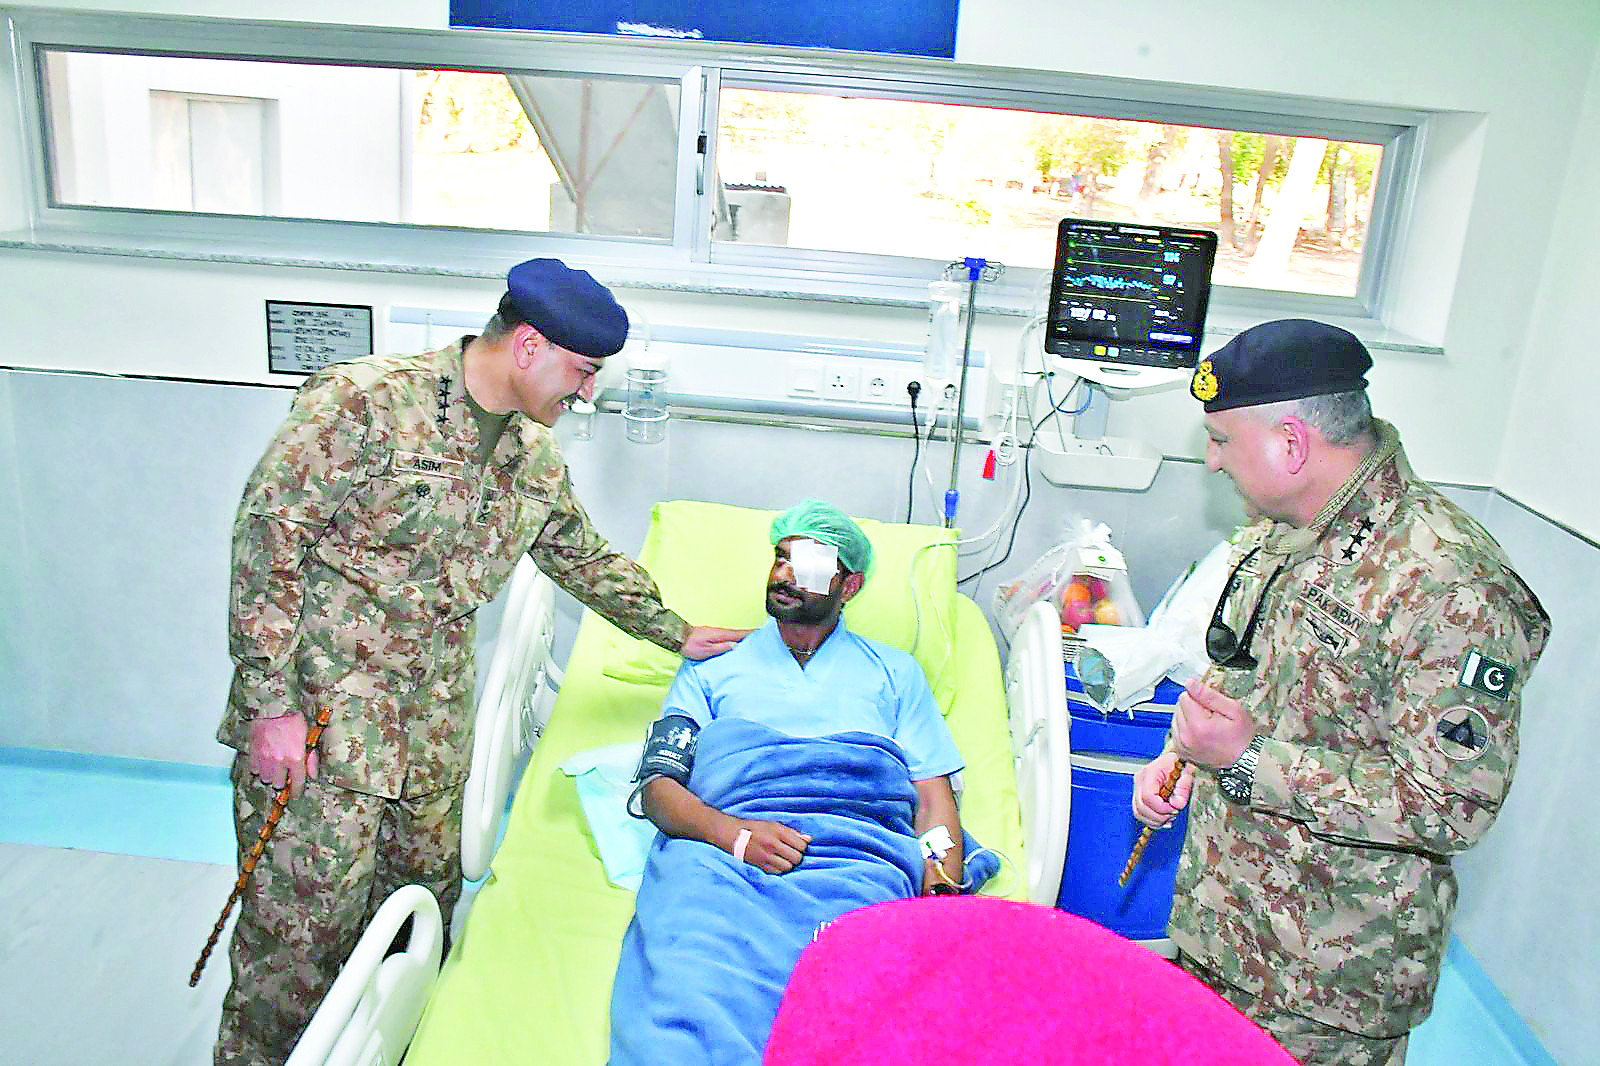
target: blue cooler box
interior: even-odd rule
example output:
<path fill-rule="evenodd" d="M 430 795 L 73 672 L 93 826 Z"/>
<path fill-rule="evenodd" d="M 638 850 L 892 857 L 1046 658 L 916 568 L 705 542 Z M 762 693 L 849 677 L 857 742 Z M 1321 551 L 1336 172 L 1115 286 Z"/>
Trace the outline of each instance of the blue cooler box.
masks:
<path fill-rule="evenodd" d="M 1071 809 L 1067 853 L 1056 907 L 1087 919 L 1132 940 L 1157 940 L 1165 937 L 1177 866 L 1187 826 L 1187 810 L 1182 812 L 1173 827 L 1155 832 L 1125 887 L 1117 882 L 1142 828 L 1131 813 L 1133 774 L 1149 760 L 1080 753 L 1072 753 Z"/>

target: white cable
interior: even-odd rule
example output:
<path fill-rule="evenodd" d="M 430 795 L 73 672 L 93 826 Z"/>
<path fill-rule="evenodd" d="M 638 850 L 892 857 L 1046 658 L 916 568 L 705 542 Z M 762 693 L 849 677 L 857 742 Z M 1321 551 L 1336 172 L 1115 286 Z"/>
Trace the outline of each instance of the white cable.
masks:
<path fill-rule="evenodd" d="M 993 536 L 1004 527 L 1012 510 L 1020 498 L 1022 485 L 1021 468 L 1014 465 L 1009 471 L 1010 487 L 1008 491 L 1008 498 L 992 525 L 982 533 L 956 542 L 958 546 L 976 544 Z M 958 554 L 972 554 L 982 548 L 962 552 L 958 550 Z"/>
<path fill-rule="evenodd" d="M 1017 435 L 1018 409 L 1018 391 L 1021 384 L 1014 384 L 1009 387 L 1006 411 L 1001 420 L 1002 429 L 992 444 L 998 465 L 1009 466 L 1015 463 L 1020 449 L 1020 442 Z"/>
<path fill-rule="evenodd" d="M 917 548 L 909 572 L 914 612 L 914 632 L 910 651 L 914 656 L 920 643 L 922 624 L 922 602 L 918 587 L 917 574 L 918 563 L 923 552 L 936 548 L 955 547 L 955 542 L 936 542 L 922 545 Z M 953 628 L 935 607 L 934 618 L 943 634 L 947 638 L 953 638 L 954 634 Z M 930 679 L 930 687 L 943 678 L 946 669 L 955 656 L 945 656 L 937 676 Z"/>
<path fill-rule="evenodd" d="M 966 875 L 966 864 L 985 852 L 995 855 L 1000 862 L 1000 867 L 990 881 L 999 879 L 1001 871 L 1008 871 L 1014 880 L 1016 873 L 1015 865 L 1009 857 L 997 849 L 981 846 L 968 855 L 963 856 L 963 879 L 960 886 L 963 892 L 972 888 L 971 876 Z M 996 887 L 995 895 L 1004 895 L 1009 893 L 1010 887 L 1009 881 L 1006 887 L 1003 891 L 998 884 Z"/>

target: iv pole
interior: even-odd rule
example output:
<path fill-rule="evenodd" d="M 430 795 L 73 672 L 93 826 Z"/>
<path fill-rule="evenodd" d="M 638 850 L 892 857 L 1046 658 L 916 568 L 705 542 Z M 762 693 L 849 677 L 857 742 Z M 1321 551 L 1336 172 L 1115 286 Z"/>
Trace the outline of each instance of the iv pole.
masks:
<path fill-rule="evenodd" d="M 962 439 L 966 385 L 975 318 L 976 292 L 979 280 L 993 283 L 1001 277 L 1005 270 L 1004 265 L 969 256 L 961 262 L 949 264 L 945 272 L 946 280 L 951 280 L 954 273 L 963 269 L 967 272 L 968 292 L 965 333 L 962 353 L 955 415 L 952 428 L 952 453 L 950 477 L 944 503 L 944 527 L 950 528 L 954 526 L 959 497 L 957 485 Z"/>

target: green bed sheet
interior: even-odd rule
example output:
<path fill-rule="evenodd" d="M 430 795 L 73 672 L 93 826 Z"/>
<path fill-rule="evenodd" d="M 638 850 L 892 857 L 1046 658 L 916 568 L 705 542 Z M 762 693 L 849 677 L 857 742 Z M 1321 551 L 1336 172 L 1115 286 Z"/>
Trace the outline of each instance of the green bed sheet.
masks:
<path fill-rule="evenodd" d="M 600 1066 L 607 1056 L 610 990 L 623 934 L 632 914 L 634 893 L 609 884 L 580 807 L 574 781 L 558 768 L 571 754 L 595 746 L 639 740 L 655 714 L 662 690 L 605 677 L 601 668 L 616 631 L 590 612 L 582 623 L 551 720 L 516 793 L 503 840 L 461 936 L 447 960 L 406 1059 L 407 1066 L 447 1066 L 539 1063 L 543 1066 Z M 1025 899 L 1023 846 L 1002 676 L 995 644 L 981 610 L 969 599 L 957 595 L 954 630 L 955 697 L 948 721 L 967 762 L 962 803 L 963 825 L 983 844 L 999 851 L 1009 860 L 986 893 Z"/>

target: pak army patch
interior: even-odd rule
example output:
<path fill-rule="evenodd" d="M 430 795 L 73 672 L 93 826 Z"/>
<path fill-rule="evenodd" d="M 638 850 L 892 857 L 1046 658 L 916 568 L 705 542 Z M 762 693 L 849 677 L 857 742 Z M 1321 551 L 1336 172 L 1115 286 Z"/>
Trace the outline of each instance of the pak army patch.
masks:
<path fill-rule="evenodd" d="M 1465 761 L 1478 758 L 1487 750 L 1489 742 L 1488 725 L 1482 713 L 1472 707 L 1457 706 L 1442 713 L 1436 725 L 1436 743 L 1444 755 L 1452 760 Z"/>
<path fill-rule="evenodd" d="M 1514 668 L 1486 657 L 1475 649 L 1469 651 L 1463 661 L 1458 680 L 1459 685 L 1503 702 L 1507 700 L 1516 678 L 1516 672 Z"/>

